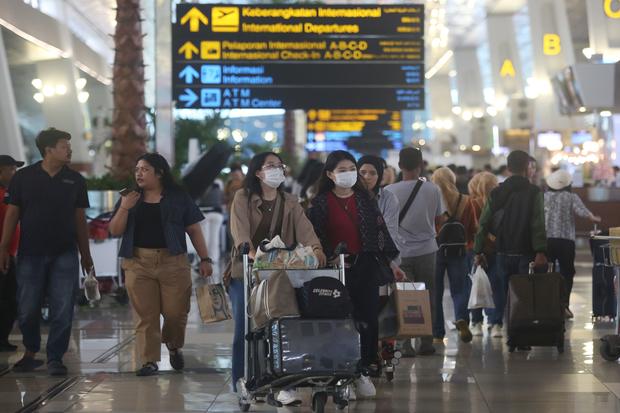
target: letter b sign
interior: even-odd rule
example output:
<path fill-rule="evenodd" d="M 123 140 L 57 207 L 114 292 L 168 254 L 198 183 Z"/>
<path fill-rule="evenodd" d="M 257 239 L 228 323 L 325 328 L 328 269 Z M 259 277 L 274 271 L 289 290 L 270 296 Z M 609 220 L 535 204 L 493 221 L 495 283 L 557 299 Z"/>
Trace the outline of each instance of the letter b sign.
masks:
<path fill-rule="evenodd" d="M 559 35 L 555 34 L 545 34 L 543 38 L 543 50 L 545 55 L 553 56 L 557 55 L 561 53 L 561 43 Z"/>

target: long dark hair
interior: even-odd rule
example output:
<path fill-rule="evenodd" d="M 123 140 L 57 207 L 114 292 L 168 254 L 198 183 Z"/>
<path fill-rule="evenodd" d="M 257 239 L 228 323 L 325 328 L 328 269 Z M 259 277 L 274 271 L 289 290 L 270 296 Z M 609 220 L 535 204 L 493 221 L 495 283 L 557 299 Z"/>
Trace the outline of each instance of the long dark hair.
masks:
<path fill-rule="evenodd" d="M 369 191 L 377 195 L 380 189 L 384 173 L 384 165 L 385 161 L 381 158 L 377 156 L 373 155 L 366 155 L 359 159 L 357 166 L 358 166 L 358 170 L 365 164 L 371 165 L 376 169 L 377 175 L 377 183 L 374 188 Z"/>
<path fill-rule="evenodd" d="M 333 172 L 336 168 L 339 162 L 346 160 L 353 162 L 357 167 L 357 163 L 354 157 L 348 151 L 338 150 L 337 151 L 331 152 L 327 158 L 322 174 L 319 180 L 318 194 L 324 194 L 334 189 L 335 185 L 333 181 L 327 176 L 327 172 Z M 356 192 L 368 193 L 361 181 L 358 174 L 358 180 L 352 189 Z"/>
<path fill-rule="evenodd" d="M 180 190 L 181 188 L 176 182 L 173 175 L 172 175 L 170 167 L 166 159 L 159 153 L 154 152 L 152 153 L 146 153 L 141 156 L 136 160 L 136 164 L 141 160 L 143 160 L 153 167 L 155 171 L 155 174 L 160 176 L 161 183 L 164 190 Z"/>
<path fill-rule="evenodd" d="M 249 164 L 247 173 L 245 177 L 244 183 L 244 187 L 248 194 L 248 200 L 255 194 L 261 197 L 263 196 L 262 190 L 261 183 L 260 179 L 255 174 L 260 171 L 266 160 L 268 156 L 272 155 L 278 158 L 282 162 L 282 158 L 277 154 L 273 152 L 264 152 L 254 156 L 251 160 Z M 277 189 L 280 191 L 282 187 L 282 185 Z"/>

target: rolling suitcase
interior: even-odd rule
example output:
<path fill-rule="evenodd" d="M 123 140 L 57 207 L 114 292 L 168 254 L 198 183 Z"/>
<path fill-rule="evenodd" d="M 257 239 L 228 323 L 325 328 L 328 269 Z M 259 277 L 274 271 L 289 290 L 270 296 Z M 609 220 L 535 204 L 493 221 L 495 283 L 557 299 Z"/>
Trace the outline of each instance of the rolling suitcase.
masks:
<path fill-rule="evenodd" d="M 607 317 L 616 318 L 616 297 L 614 289 L 614 270 L 609 261 L 609 255 L 607 251 L 609 247 L 609 241 L 605 240 L 597 240 L 591 237 L 590 242 L 590 247 L 593 259 L 592 278 L 592 318 Z M 607 230 L 600 235 L 608 235 Z"/>
<path fill-rule="evenodd" d="M 564 352 L 565 313 L 564 300 L 565 288 L 562 274 L 551 272 L 540 274 L 534 274 L 533 262 L 528 275 L 514 275 L 510 277 L 507 307 L 508 333 L 508 344 L 510 352 L 521 346 L 556 346 L 560 354 Z"/>

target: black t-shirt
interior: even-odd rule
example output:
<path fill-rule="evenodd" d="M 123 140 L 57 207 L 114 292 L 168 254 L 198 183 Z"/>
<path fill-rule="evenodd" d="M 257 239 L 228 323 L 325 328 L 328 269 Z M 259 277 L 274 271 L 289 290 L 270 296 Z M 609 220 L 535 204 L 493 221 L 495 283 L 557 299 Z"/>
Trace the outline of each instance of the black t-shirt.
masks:
<path fill-rule="evenodd" d="M 134 242 L 134 246 L 138 248 L 163 249 L 167 248 L 163 227 L 160 203 L 151 203 L 141 202 L 137 207 L 135 219 Z"/>
<path fill-rule="evenodd" d="M 75 249 L 77 245 L 75 218 L 76 209 L 87 209 L 89 205 L 86 183 L 85 179 L 77 172 L 65 166 L 53 177 L 41 168 L 43 163 L 39 162 L 30 166 L 20 169 L 12 179 L 6 196 L 7 203 L 19 207 L 20 215 L 21 236 L 18 254 L 22 256 L 56 256 Z"/>

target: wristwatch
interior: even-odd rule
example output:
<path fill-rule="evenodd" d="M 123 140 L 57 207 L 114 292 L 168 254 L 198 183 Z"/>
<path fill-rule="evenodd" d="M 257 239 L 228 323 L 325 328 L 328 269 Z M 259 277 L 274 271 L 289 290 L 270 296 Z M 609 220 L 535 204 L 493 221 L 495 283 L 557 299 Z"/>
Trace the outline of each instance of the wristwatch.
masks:
<path fill-rule="evenodd" d="M 210 264 L 213 264 L 213 260 L 209 257 L 206 257 L 201 259 L 201 262 L 206 262 Z"/>

